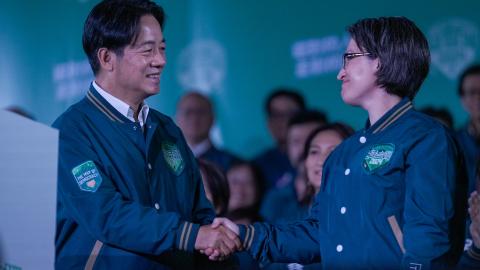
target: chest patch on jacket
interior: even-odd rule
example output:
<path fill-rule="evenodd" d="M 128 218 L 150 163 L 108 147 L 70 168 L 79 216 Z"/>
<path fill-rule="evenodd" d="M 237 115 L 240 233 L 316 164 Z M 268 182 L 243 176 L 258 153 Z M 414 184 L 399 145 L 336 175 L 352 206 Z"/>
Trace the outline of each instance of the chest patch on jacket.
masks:
<path fill-rule="evenodd" d="M 93 161 L 87 161 L 72 169 L 72 173 L 79 187 L 82 191 L 95 192 L 97 191 L 102 182 L 102 178 L 98 170 Z"/>
<path fill-rule="evenodd" d="M 180 175 L 184 168 L 184 162 L 181 154 L 179 149 L 178 148 L 175 144 L 171 142 L 165 141 L 166 142 L 162 142 L 162 150 L 164 158 L 166 162 L 175 175 Z"/>
<path fill-rule="evenodd" d="M 376 170 L 386 165 L 390 160 L 393 154 L 395 149 L 395 145 L 390 143 L 385 144 L 376 144 L 371 147 L 368 152 L 363 161 L 362 167 L 369 173 L 371 173 Z"/>

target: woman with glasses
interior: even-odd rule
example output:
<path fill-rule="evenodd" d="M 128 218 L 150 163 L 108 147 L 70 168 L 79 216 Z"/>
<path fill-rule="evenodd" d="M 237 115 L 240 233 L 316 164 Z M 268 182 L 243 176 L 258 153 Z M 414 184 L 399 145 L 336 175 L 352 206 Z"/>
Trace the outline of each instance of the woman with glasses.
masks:
<path fill-rule="evenodd" d="M 344 55 L 343 65 L 337 77 L 342 82 L 341 97 L 346 104 L 360 107 L 369 112 L 365 127 L 336 147 L 324 164 L 321 187 L 310 215 L 307 219 L 286 225 L 274 225 L 258 223 L 248 226 L 238 226 L 223 219 L 216 220 L 238 232 L 246 250 L 255 258 L 264 264 L 273 261 L 294 261 L 306 263 L 321 260 L 324 269 L 439 269 L 454 267 L 463 249 L 466 193 L 458 178 L 460 156 L 451 135 L 441 124 L 425 115 L 415 111 L 412 102 L 429 71 L 430 55 L 426 38 L 413 22 L 403 17 L 380 17 L 360 20 L 347 29 L 351 37 Z"/>

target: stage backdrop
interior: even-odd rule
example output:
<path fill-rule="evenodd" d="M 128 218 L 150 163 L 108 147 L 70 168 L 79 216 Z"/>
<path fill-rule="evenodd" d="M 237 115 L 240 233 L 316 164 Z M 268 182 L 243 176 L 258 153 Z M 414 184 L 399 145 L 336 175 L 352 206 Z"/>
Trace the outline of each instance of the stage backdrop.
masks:
<path fill-rule="evenodd" d="M 263 108 L 264 99 L 273 87 L 284 85 L 299 88 L 306 97 L 309 106 L 325 110 L 331 119 L 344 121 L 359 129 L 364 124 L 366 116 L 360 109 L 351 108 L 343 104 L 339 96 L 340 84 L 335 78 L 341 64 L 341 57 L 348 40 L 344 27 L 360 18 L 370 16 L 406 16 L 415 21 L 428 37 L 432 54 L 432 65 L 430 73 L 416 101 L 417 107 L 432 105 L 446 107 L 453 113 L 457 127 L 465 123 L 466 116 L 456 95 L 456 79 L 460 71 L 473 62 L 479 61 L 480 2 L 471 0 L 457 1 L 421 1 L 415 0 L 393 1 L 322 1 L 252 0 L 232 1 L 210 0 L 157 1 L 163 5 L 167 13 L 165 33 L 167 44 L 167 66 L 162 76 L 161 93 L 148 101 L 150 105 L 173 117 L 178 97 L 188 89 L 198 89 L 213 98 L 217 115 L 216 127 L 213 136 L 217 142 L 245 157 L 250 157 L 272 143 L 267 131 Z M 81 45 L 82 24 L 90 9 L 98 1 L 88 0 L 11 1 L 0 2 L 0 47 L 2 54 L 0 58 L 0 108 L 13 104 L 22 106 L 35 115 L 39 121 L 49 124 L 72 103 L 80 99 L 88 88 L 92 75 Z"/>

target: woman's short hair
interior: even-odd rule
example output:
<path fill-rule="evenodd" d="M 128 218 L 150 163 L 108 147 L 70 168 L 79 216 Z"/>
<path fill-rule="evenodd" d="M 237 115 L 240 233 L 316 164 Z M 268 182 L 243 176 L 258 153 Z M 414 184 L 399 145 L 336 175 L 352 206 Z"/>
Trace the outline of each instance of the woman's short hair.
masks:
<path fill-rule="evenodd" d="M 388 93 L 403 97 L 414 98 L 427 75 L 429 71 L 430 61 L 430 53 L 428 43 L 424 35 L 418 27 L 411 21 L 404 17 L 381 17 L 362 19 L 348 27 L 348 31 L 362 52 L 368 52 L 372 54 L 368 57 L 379 59 L 379 68 L 377 72 L 377 85 L 385 88 Z"/>

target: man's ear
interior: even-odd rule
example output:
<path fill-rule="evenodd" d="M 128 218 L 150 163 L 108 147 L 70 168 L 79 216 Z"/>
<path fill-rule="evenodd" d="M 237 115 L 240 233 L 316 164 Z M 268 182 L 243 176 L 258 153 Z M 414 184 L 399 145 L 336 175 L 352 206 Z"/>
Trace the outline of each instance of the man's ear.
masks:
<path fill-rule="evenodd" d="M 106 48 L 100 48 L 97 52 L 97 57 L 99 61 L 100 67 L 102 69 L 108 71 L 113 71 L 114 66 L 116 59 L 116 54 L 112 51 Z"/>
<path fill-rule="evenodd" d="M 376 70 L 378 71 L 379 70 L 381 65 L 379 59 L 380 58 L 377 58 L 373 61 L 375 61 Z"/>

